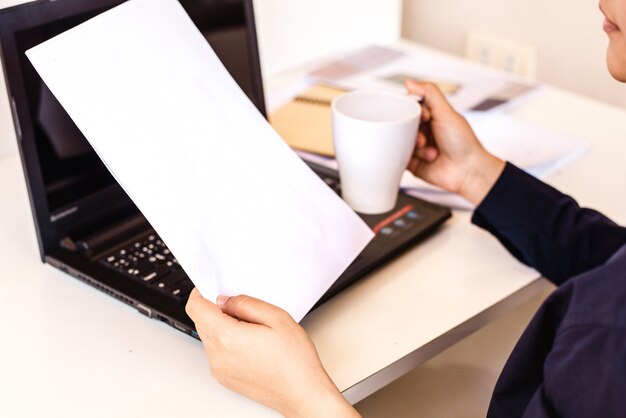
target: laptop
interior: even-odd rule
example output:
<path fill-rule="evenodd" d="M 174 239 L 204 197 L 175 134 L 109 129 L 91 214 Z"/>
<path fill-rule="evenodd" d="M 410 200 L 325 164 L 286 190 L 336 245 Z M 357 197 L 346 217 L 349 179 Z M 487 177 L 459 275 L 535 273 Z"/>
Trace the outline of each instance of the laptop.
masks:
<path fill-rule="evenodd" d="M 185 313 L 185 304 L 193 285 L 173 254 L 107 170 L 89 144 L 42 81 L 24 54 L 26 50 L 122 2 L 118 0 L 40 0 L 0 11 L 0 44 L 3 67 L 42 261 L 88 284 L 133 307 L 146 316 L 162 321 L 187 334 L 198 337 L 192 322 Z M 240 86 L 260 111 L 266 114 L 252 4 L 252 0 L 181 0 L 182 5 Z M 435 231 L 451 215 L 449 210 L 400 193 L 396 207 L 384 215 L 361 215 L 377 234 L 372 241 L 318 302 L 317 307 L 367 274 Z M 340 193 L 338 176 L 335 171 L 310 163 L 311 167 L 331 188 Z M 163 190 L 163 200 L 168 198 L 167 190 Z"/>

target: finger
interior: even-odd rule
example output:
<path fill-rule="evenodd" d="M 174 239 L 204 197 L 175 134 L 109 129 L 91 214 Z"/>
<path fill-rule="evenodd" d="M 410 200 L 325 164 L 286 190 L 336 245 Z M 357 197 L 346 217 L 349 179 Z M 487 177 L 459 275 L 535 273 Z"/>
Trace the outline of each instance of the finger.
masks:
<path fill-rule="evenodd" d="M 274 327 L 282 323 L 290 317 L 285 311 L 275 306 L 268 303 L 252 297 L 243 295 L 227 298 L 218 298 L 219 308 L 225 313 L 235 318 L 251 323 L 265 325 L 270 327 Z"/>
<path fill-rule="evenodd" d="M 439 88 L 435 85 L 431 83 L 423 83 L 412 80 L 407 80 L 404 85 L 410 93 L 413 94 L 422 96 L 425 104 L 432 114 L 433 117 L 437 117 L 440 114 L 447 112 L 453 111 L 451 106 Z"/>
<path fill-rule="evenodd" d="M 416 142 L 416 147 L 415 152 L 417 152 L 417 150 L 426 146 L 427 144 L 427 138 L 424 132 L 420 131 L 419 130 Z"/>
<path fill-rule="evenodd" d="M 414 174 L 416 174 L 419 164 L 421 163 L 419 158 L 416 155 L 416 157 L 411 159 L 408 164 L 407 169 Z"/>
<path fill-rule="evenodd" d="M 416 147 L 412 155 L 412 160 L 419 160 L 428 162 L 432 162 L 439 156 L 439 152 L 437 148 L 429 145 L 425 145 L 424 147 Z"/>
<path fill-rule="evenodd" d="M 430 110 L 426 106 L 422 106 L 421 123 L 426 123 L 430 122 L 432 118 Z"/>
<path fill-rule="evenodd" d="M 229 316 L 224 314 L 220 308 L 216 305 L 203 297 L 195 287 L 191 293 L 186 306 L 186 311 L 188 315 L 196 325 L 196 328 L 206 334 L 212 334 L 217 327 L 229 325 L 237 322 Z"/>
<path fill-rule="evenodd" d="M 434 148 L 428 148 L 420 151 L 418 156 L 414 157 L 410 162 L 407 168 L 411 172 L 417 177 L 425 180 L 430 182 L 429 177 L 430 168 L 432 163 L 437 159 L 438 155 L 438 151 Z"/>
<path fill-rule="evenodd" d="M 436 160 L 439 155 L 439 153 L 437 149 L 429 146 L 424 148 L 420 149 L 416 152 L 416 157 L 426 162 L 432 162 Z"/>

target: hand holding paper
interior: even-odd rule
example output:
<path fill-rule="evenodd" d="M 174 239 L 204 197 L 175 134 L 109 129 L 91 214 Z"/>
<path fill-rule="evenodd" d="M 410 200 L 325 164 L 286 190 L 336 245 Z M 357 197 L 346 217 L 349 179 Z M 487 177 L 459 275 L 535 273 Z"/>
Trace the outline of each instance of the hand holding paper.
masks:
<path fill-rule="evenodd" d="M 168 245 L 192 280 L 206 298 L 214 300 L 218 294 L 249 294 L 284 308 L 297 320 L 301 319 L 372 238 L 372 232 L 349 207 L 314 174 L 282 141 L 235 83 L 201 34 L 176 0 L 131 0 L 28 51 L 27 55 L 45 82 L 122 186 Z"/>

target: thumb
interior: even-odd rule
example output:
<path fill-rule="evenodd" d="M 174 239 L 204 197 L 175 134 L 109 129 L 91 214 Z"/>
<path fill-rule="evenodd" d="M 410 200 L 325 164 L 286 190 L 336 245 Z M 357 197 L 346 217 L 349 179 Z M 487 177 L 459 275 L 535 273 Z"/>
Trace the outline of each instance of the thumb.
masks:
<path fill-rule="evenodd" d="M 444 116 L 444 114 L 454 110 L 453 109 L 442 92 L 435 84 L 419 82 L 410 79 L 405 81 L 405 86 L 409 92 L 414 95 L 422 96 L 424 103 L 430 110 L 433 117 L 435 118 Z"/>
<path fill-rule="evenodd" d="M 224 325 L 230 322 L 236 322 L 230 317 L 226 315 L 213 303 L 208 300 L 204 299 L 198 290 L 194 288 L 189 297 L 186 307 L 186 311 L 188 315 L 197 326 L 198 329 L 203 328 L 206 333 L 210 333 L 216 328 Z"/>
<path fill-rule="evenodd" d="M 290 318 L 287 312 L 271 304 L 249 296 L 242 295 L 231 297 L 219 296 L 217 300 L 217 305 L 222 311 L 230 316 L 246 322 L 273 327 L 283 322 L 286 318 Z"/>

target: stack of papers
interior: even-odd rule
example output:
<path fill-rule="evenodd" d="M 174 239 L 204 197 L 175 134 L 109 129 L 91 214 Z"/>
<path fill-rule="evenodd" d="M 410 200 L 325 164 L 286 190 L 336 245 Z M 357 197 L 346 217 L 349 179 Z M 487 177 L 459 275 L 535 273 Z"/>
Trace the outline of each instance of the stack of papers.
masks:
<path fill-rule="evenodd" d="M 302 318 L 371 240 L 373 233 L 361 219 L 294 154 L 269 125 L 230 76 L 206 41 L 176 0 L 131 0 L 28 51 L 27 55 L 43 79 L 118 181 L 163 239 L 204 297 L 214 300 L 219 294 L 234 295 L 242 293 L 257 297 L 284 308 L 298 321 Z"/>
<path fill-rule="evenodd" d="M 338 58 L 310 71 L 305 78 L 311 83 L 321 83 L 349 90 L 363 89 L 404 93 L 404 82 L 408 79 L 436 83 L 447 96 L 452 105 L 459 111 L 477 110 L 482 111 L 500 111 L 508 108 L 513 104 L 539 90 L 539 86 L 508 74 L 476 65 L 472 66 L 465 62 L 461 64 L 460 60 L 423 48 L 414 47 L 404 48 L 401 43 L 392 47 L 370 46 Z"/>

